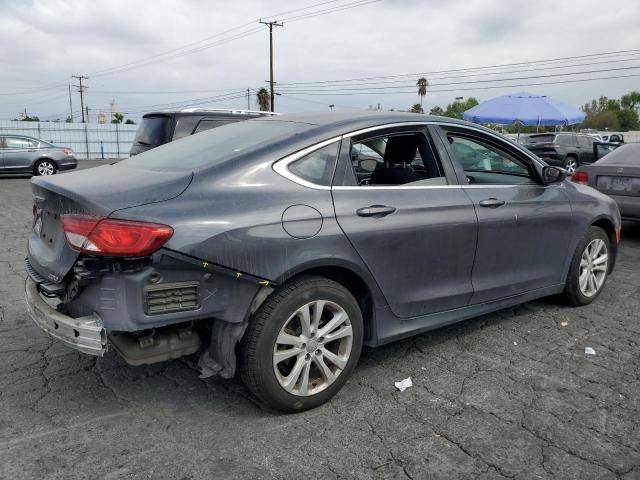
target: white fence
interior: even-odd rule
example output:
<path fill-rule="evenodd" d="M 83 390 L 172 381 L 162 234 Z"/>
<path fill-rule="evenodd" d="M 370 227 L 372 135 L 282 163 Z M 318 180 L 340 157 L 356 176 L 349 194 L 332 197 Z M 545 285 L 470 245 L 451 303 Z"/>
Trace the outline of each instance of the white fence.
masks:
<path fill-rule="evenodd" d="M 58 146 L 68 147 L 73 149 L 78 159 L 117 159 L 127 157 L 138 125 L 114 124 L 107 124 L 43 122 L 9 121 L 0 121 L 0 134 L 16 134 L 34 137 Z"/>

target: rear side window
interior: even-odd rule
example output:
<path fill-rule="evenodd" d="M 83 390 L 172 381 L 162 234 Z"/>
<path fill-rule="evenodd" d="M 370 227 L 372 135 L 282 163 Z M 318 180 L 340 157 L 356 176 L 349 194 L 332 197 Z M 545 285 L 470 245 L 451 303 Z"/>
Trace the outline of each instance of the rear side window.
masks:
<path fill-rule="evenodd" d="M 550 135 L 531 135 L 528 139 L 528 143 L 551 143 L 554 141 L 554 137 L 556 137 L 552 134 L 548 134 Z"/>
<path fill-rule="evenodd" d="M 199 123 L 194 132 L 194 134 L 197 133 L 214 128 L 216 128 L 234 122 L 234 120 L 224 119 L 225 120 L 220 119 L 214 120 L 204 119 Z"/>
<path fill-rule="evenodd" d="M 580 147 L 588 148 L 592 148 L 592 141 L 589 137 L 585 136 L 577 136 Z"/>
<path fill-rule="evenodd" d="M 9 137 L 5 137 L 5 147 L 8 148 L 18 149 L 31 148 L 36 148 L 38 144 L 37 142 L 32 140 L 21 138 Z"/>
<path fill-rule="evenodd" d="M 187 116 L 178 117 L 174 131 L 172 140 L 176 140 L 192 134 L 196 125 L 201 117 L 197 116 L 189 115 Z"/>
<path fill-rule="evenodd" d="M 571 135 L 558 135 L 556 138 L 555 143 L 559 145 L 566 146 L 574 146 L 576 145 L 575 138 Z"/>
<path fill-rule="evenodd" d="M 331 144 L 314 151 L 299 159 L 294 161 L 288 165 L 288 169 L 291 173 L 300 178 L 316 185 L 327 186 L 331 184 L 336 163 L 338 151 L 339 141 Z"/>
<path fill-rule="evenodd" d="M 170 118 L 163 116 L 156 116 L 154 117 L 147 117 L 143 118 L 142 122 L 138 128 L 134 140 L 134 144 L 138 144 L 148 146 L 156 146 L 167 142 L 167 126 Z"/>

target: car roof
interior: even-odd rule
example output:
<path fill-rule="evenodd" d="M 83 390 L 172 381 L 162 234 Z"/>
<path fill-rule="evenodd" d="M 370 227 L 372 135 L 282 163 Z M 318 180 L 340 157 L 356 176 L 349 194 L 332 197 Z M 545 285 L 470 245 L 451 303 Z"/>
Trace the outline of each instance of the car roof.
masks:
<path fill-rule="evenodd" d="M 423 123 L 432 122 L 465 125 L 472 125 L 476 128 L 495 134 L 496 132 L 480 125 L 448 117 L 399 112 L 361 111 L 363 112 L 324 112 L 286 113 L 278 116 L 258 118 L 250 121 L 257 122 L 280 122 L 284 121 L 308 124 L 311 130 L 314 126 L 326 131 L 336 130 L 336 134 L 389 124 L 414 122 Z"/>

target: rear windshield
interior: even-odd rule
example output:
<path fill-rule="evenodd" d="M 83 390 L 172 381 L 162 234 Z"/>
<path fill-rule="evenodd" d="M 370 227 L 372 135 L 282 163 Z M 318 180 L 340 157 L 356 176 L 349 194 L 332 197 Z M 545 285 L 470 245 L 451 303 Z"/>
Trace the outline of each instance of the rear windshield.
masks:
<path fill-rule="evenodd" d="M 241 154 L 255 146 L 282 138 L 309 128 L 309 124 L 281 121 L 268 121 L 250 120 L 233 123 L 209 130 L 196 135 L 189 136 L 135 156 L 121 162 L 129 166 L 152 169 L 185 170 L 192 170 L 199 167 L 216 165 Z"/>
<path fill-rule="evenodd" d="M 620 147 L 609 153 L 596 163 L 599 165 L 607 164 L 622 165 L 629 165 L 640 166 L 640 142 L 635 144 L 627 144 Z"/>
<path fill-rule="evenodd" d="M 555 134 L 552 134 L 548 135 L 532 135 L 528 138 L 528 142 L 531 143 L 553 143 L 555 136 Z"/>
<path fill-rule="evenodd" d="M 169 118 L 165 116 L 156 116 L 154 117 L 147 117 L 143 118 L 142 122 L 138 128 L 134 140 L 134 144 L 137 144 L 147 146 L 157 146 L 166 142 L 167 124 L 169 122 Z"/>

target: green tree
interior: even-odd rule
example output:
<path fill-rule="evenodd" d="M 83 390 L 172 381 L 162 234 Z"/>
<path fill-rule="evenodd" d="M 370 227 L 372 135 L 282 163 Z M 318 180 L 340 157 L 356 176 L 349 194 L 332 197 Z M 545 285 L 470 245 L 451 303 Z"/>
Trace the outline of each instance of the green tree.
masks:
<path fill-rule="evenodd" d="M 412 113 L 416 113 L 423 114 L 424 112 L 423 108 L 422 108 L 421 104 L 416 103 L 416 104 L 413 105 L 409 111 Z"/>
<path fill-rule="evenodd" d="M 626 109 L 635 110 L 640 106 L 640 92 L 634 90 L 625 95 L 621 96 L 620 103 L 621 107 Z"/>
<path fill-rule="evenodd" d="M 128 119 L 123 123 L 130 125 L 135 125 L 135 123 L 132 119 Z"/>
<path fill-rule="evenodd" d="M 112 116 L 111 123 L 114 124 L 118 124 L 122 123 L 124 119 L 124 115 L 123 114 L 119 112 L 115 112 Z"/>
<path fill-rule="evenodd" d="M 440 116 L 444 116 L 445 112 L 440 106 L 435 106 L 430 110 L 429 114 L 432 115 Z"/>
<path fill-rule="evenodd" d="M 269 93 L 266 88 L 263 87 L 258 90 L 256 94 L 257 103 L 259 107 L 260 111 L 270 111 L 270 97 Z"/>
<path fill-rule="evenodd" d="M 444 116 L 453 118 L 462 119 L 465 111 L 479 104 L 478 100 L 474 97 L 470 97 L 465 100 L 456 100 L 448 105 L 445 111 Z"/>
<path fill-rule="evenodd" d="M 618 129 L 625 131 L 636 130 L 640 128 L 640 124 L 638 114 L 635 110 L 628 108 L 624 108 L 616 112 L 617 119 L 619 127 Z"/>
<path fill-rule="evenodd" d="M 420 77 L 415 85 L 418 87 L 418 94 L 420 97 L 420 105 L 422 105 L 424 96 L 426 96 L 429 83 L 427 79 L 423 77 Z"/>

